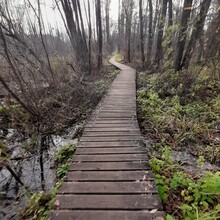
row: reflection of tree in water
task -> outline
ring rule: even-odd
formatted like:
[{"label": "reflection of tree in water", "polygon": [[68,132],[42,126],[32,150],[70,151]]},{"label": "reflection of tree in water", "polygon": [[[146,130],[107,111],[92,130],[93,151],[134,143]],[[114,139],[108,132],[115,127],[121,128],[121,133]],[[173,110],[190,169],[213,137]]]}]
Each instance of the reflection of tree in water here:
[{"label": "reflection of tree in water", "polygon": [[[73,143],[74,140],[71,140],[72,133],[71,131],[69,135],[63,136],[52,136],[54,135],[44,136],[38,143],[42,144],[41,150],[36,146],[36,151],[32,152],[32,154],[22,151],[21,150],[21,146],[26,144],[24,143],[26,142],[18,144],[15,139],[13,144],[18,146],[13,148],[12,152],[13,158],[7,163],[11,166],[4,166],[0,171],[0,208],[3,213],[5,208],[8,206],[13,206],[14,201],[18,201],[21,206],[25,202],[24,191],[25,189],[31,192],[37,192],[51,189],[53,187],[55,178],[56,177],[55,172],[51,164],[54,158],[55,152],[57,151],[58,145],[64,145],[68,143]],[[0,218],[2,213],[0,211]]]}]

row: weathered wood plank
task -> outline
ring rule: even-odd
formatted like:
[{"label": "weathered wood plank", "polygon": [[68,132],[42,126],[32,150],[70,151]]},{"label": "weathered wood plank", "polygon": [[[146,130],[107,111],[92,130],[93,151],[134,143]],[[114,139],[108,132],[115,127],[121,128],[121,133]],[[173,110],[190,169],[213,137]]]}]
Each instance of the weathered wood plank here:
[{"label": "weathered wood plank", "polygon": [[108,136],[104,137],[84,137],[84,136],[79,140],[82,142],[112,142],[129,141],[138,141],[142,140],[142,137],[138,136],[116,136],[110,137],[112,136],[106,137]]},{"label": "weathered wood plank", "polygon": [[105,211],[107,210],[101,211],[97,211],[79,210],[81,211],[73,210],[62,210],[60,211],[53,211],[50,216],[50,219],[59,220],[161,220],[165,219],[165,217],[164,213],[159,211],[150,213],[150,211]]},{"label": "weathered wood plank", "polygon": [[113,125],[112,127],[108,128],[109,127],[105,128],[90,127],[86,127],[84,131],[85,132],[130,132],[128,133],[134,132],[138,132],[140,135],[140,133],[139,129],[135,128],[131,128],[130,126],[124,127],[116,127]]},{"label": "weathered wood plank", "polygon": [[137,129],[138,127],[138,125],[134,123],[130,124],[118,124],[106,123],[98,124],[94,122],[93,123],[87,124],[85,127],[85,129],[89,128],[87,129],[95,128],[93,129],[107,128],[105,129],[114,128],[112,129],[116,128],[115,129],[119,128],[126,129]]},{"label": "weathered wood plank", "polygon": [[78,171],[74,171],[68,172],[67,176],[66,181],[90,181],[88,182],[95,181],[141,181],[148,181],[153,179],[153,174],[152,172],[148,170],[144,171],[127,171],[123,170],[123,171]]},{"label": "weathered wood plank", "polygon": [[102,147],[106,148],[111,147],[133,147],[140,146],[138,141],[128,140],[130,141],[123,141],[119,142],[121,141],[113,142],[106,141],[100,142],[80,142],[78,146],[79,147]]},{"label": "weathered wood plank", "polygon": [[133,162],[102,162],[104,163],[96,162],[82,163],[78,163],[76,162],[71,164],[69,168],[70,172],[72,170],[90,170],[99,171],[106,170],[113,171],[132,170],[148,170],[149,168],[149,167],[148,163],[142,161],[142,162],[135,161]]},{"label": "weathered wood plank", "polygon": [[140,136],[140,132],[136,131],[129,130],[127,131],[110,131],[106,132],[108,131],[103,132],[101,131],[97,132],[99,131],[93,132],[95,131],[85,131],[83,137],[106,137],[121,136]]},{"label": "weathered wood plank", "polygon": [[86,209],[95,210],[99,209],[114,210],[144,210],[142,209],[151,210],[157,208],[161,209],[160,201],[158,197],[159,196],[148,194],[146,195],[57,195],[57,198],[56,198],[59,202],[59,208],[62,209],[72,209],[70,210],[78,209],[82,210]]},{"label": "weathered wood plank", "polygon": [[59,194],[137,194],[156,193],[157,191],[155,185],[153,181],[144,181],[140,182],[64,182],[61,187],[59,191]]},{"label": "weathered wood plank", "polygon": [[92,154],[90,155],[96,154],[94,155],[103,154],[134,154],[143,153],[143,149],[139,147],[122,147],[124,148],[118,147],[120,148],[77,148],[75,152],[75,155],[87,155]]},{"label": "weathered wood plank", "polygon": [[146,161],[149,159],[146,156],[146,154],[119,154],[111,155],[108,154],[104,155],[74,155],[73,157],[73,161],[79,161],[84,162],[82,161],[99,162],[105,162],[124,161]]}]

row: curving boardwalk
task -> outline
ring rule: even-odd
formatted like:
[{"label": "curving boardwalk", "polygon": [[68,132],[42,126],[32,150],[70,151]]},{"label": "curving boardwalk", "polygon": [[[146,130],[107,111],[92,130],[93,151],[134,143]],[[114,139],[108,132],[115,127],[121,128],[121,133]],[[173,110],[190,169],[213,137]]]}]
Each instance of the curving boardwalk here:
[{"label": "curving boardwalk", "polygon": [[136,115],[136,71],[130,67],[117,63],[113,58],[109,61],[122,71],[116,78],[110,88],[106,96],[100,103],[87,125],[73,158],[73,162],[70,167],[65,181],[62,185],[58,195],[56,196],[58,207],[51,212],[50,218],[54,220],[147,220],[153,219],[158,220],[164,219],[161,204],[153,180],[153,176],[148,164],[148,159],[143,144],[143,140],[138,125]]}]

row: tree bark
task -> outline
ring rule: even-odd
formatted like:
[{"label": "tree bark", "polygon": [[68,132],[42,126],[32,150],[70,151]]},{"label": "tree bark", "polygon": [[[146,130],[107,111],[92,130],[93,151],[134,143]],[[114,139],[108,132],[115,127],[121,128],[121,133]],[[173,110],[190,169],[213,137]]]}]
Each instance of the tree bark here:
[{"label": "tree bark", "polygon": [[96,16],[97,30],[98,46],[98,68],[101,68],[103,64],[102,55],[102,51],[103,47],[102,42],[103,42],[102,35],[102,27],[101,10],[101,5],[100,0],[96,0]]},{"label": "tree bark", "polygon": [[200,12],[198,16],[196,18],[196,22],[194,27],[192,33],[187,49],[185,54],[180,68],[182,69],[183,68],[187,69],[189,66],[189,64],[193,54],[197,42],[202,36],[203,30],[206,17],[211,3],[211,0],[203,0],[203,1],[201,4]]},{"label": "tree bark", "polygon": [[142,0],[139,0],[139,11],[140,27],[140,41],[141,51],[141,55],[142,67],[144,67],[145,61],[144,46],[144,34],[143,19],[143,13],[142,4],[143,4]]},{"label": "tree bark", "polygon": [[167,5],[168,1],[167,0],[163,0],[162,7],[162,11],[159,22],[158,29],[158,35],[156,43],[156,53],[154,63],[157,67],[159,67],[161,63],[161,61],[163,57],[163,53],[162,44],[164,28],[166,16],[167,9]]},{"label": "tree bark", "polygon": [[148,69],[151,63],[151,54],[152,50],[153,36],[153,31],[152,27],[153,23],[153,9],[152,0],[148,0],[149,4],[149,18],[148,33],[148,37],[147,52],[147,63]]},{"label": "tree bark", "polygon": [[168,16],[169,14],[168,19],[168,27],[172,26],[173,24],[173,5],[172,0],[168,0],[168,6],[169,4],[168,9]]},{"label": "tree bark", "polygon": [[191,15],[192,7],[193,0],[184,0],[184,3],[182,15],[180,25],[180,29],[178,38],[177,42],[176,51],[174,67],[175,71],[176,72],[182,69],[182,64],[181,66],[183,55],[186,39],[187,35],[186,30],[187,32],[187,27],[190,16]]},{"label": "tree bark", "polygon": [[110,5],[111,0],[106,0],[105,9],[106,24],[106,34],[108,47],[109,49],[110,43],[110,19],[109,15]]}]

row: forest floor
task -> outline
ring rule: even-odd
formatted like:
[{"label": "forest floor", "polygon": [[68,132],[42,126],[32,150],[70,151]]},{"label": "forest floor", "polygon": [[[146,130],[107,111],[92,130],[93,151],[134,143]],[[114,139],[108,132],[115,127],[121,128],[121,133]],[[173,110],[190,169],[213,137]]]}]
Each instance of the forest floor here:
[{"label": "forest floor", "polygon": [[150,160],[150,164],[154,172],[159,194],[163,202],[165,212],[166,211],[168,220],[177,219],[198,219],[202,220],[211,219],[215,220],[220,219],[220,135],[220,82],[215,79],[214,70],[211,67],[198,70],[194,69],[190,72],[183,71],[175,74],[172,70],[165,71],[163,74],[159,73],[139,72],[137,76],[137,96],[139,123],[142,133],[149,144],[147,150]]}]

